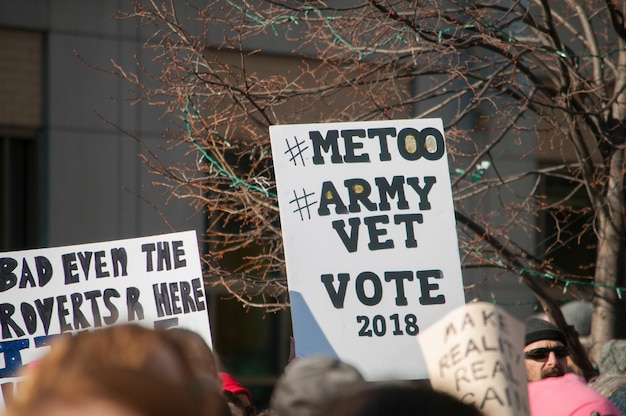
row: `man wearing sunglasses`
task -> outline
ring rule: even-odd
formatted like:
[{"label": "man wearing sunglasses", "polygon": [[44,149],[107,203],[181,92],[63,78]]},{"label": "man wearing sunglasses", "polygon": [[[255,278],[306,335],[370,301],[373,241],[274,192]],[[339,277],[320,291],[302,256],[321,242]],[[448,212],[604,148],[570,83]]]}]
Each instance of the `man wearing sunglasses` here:
[{"label": "man wearing sunglasses", "polygon": [[563,376],[567,371],[568,366],[567,359],[569,352],[567,345],[567,339],[564,333],[551,323],[542,319],[534,318],[530,318],[526,320],[525,346],[524,350],[526,372],[527,372],[528,381],[535,381],[550,377],[556,377]]},{"label": "man wearing sunglasses", "polygon": [[607,399],[588,386],[583,378],[572,372],[568,372],[568,365],[567,358],[569,354],[566,335],[550,322],[535,318],[528,318],[526,324],[524,358],[528,381],[528,394],[530,409],[530,416],[622,416],[619,410]]}]

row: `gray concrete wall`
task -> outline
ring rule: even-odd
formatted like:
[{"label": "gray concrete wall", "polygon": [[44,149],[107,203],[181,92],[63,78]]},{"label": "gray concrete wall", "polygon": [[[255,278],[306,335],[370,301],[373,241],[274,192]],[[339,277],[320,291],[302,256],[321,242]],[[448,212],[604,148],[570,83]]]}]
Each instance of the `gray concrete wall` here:
[{"label": "gray concrete wall", "polygon": [[[136,136],[153,149],[165,143],[159,134],[172,120],[159,120],[160,113],[155,109],[141,104],[132,106],[127,102],[113,100],[132,96],[130,85],[114,75],[99,71],[82,62],[77,53],[89,64],[112,70],[111,59],[130,68],[135,56],[144,54],[140,32],[134,23],[112,18],[122,9],[130,7],[131,1],[36,0],[0,2],[0,27],[38,31],[44,32],[43,87],[43,123],[39,140],[42,157],[41,187],[44,197],[42,204],[41,245],[53,246],[141,236],[171,231],[151,203],[161,210],[175,230],[203,229],[203,216],[192,216],[194,211],[185,203],[173,198],[166,205],[163,190],[149,186],[156,178],[138,158],[142,146],[113,126],[118,126]],[[180,153],[166,152],[161,154],[164,162],[184,159]]]}]

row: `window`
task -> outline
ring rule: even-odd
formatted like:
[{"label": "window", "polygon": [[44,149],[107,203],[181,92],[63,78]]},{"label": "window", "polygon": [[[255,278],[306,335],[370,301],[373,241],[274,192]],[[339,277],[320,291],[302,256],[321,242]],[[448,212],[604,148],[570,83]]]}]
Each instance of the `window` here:
[{"label": "window", "polygon": [[32,137],[13,137],[0,135],[0,219],[1,223],[0,230],[0,250],[5,251],[37,247],[38,242],[38,170],[36,140]]},{"label": "window", "polygon": [[42,72],[43,58],[43,36],[41,32],[0,28],[0,250],[4,251],[33,248],[39,245],[39,226],[38,221],[41,202],[39,198],[40,184],[38,180],[39,166],[38,136],[42,126],[43,78]]}]

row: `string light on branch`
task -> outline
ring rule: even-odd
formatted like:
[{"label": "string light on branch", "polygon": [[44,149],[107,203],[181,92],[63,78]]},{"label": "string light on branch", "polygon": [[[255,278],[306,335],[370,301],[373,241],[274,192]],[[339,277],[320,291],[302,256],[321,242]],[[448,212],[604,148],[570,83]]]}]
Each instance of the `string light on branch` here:
[{"label": "string light on branch", "polygon": [[267,190],[269,183],[263,178],[254,178],[256,185],[248,183],[242,179],[236,176],[217,162],[197,141],[194,137],[192,131],[190,117],[191,100],[187,94],[186,97],[186,105],[183,111],[184,116],[183,118],[186,128],[187,138],[196,148],[201,153],[200,162],[205,159],[210,165],[211,172],[214,168],[216,175],[222,175],[231,180],[233,186],[241,185],[247,189],[259,192],[268,197],[276,198],[277,196]]},{"label": "string light on branch", "polygon": [[[480,250],[472,250],[479,256],[491,264],[494,264],[505,270],[508,270],[520,276],[529,275],[547,280],[553,283],[563,284],[563,294],[567,294],[570,286],[585,286],[594,288],[601,287],[615,290],[617,296],[621,301],[622,297],[622,292],[626,291],[626,287],[606,284],[589,279],[573,279],[555,275],[555,274],[548,272],[541,272],[531,269],[519,267],[506,262],[499,258],[487,257],[479,253]],[[515,305],[519,306],[531,304],[535,302],[516,302],[518,303],[508,305]],[[492,302],[496,303],[495,294],[491,293]],[[498,304],[503,305],[499,301]],[[469,249],[467,246],[465,249]]]}]

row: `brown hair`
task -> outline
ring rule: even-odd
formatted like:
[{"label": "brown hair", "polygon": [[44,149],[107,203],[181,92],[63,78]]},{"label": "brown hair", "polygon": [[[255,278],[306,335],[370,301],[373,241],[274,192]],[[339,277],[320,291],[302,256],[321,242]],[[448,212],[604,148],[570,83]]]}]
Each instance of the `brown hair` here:
[{"label": "brown hair", "polygon": [[[216,388],[206,388],[204,383],[196,378],[196,373],[181,343],[175,342],[166,330],[154,330],[134,324],[122,324],[87,332],[79,333],[73,336],[65,334],[52,339],[50,351],[33,366],[26,368],[22,374],[25,378],[19,385],[13,401],[16,409],[31,408],[45,398],[66,401],[71,399],[74,385],[80,385],[86,397],[98,397],[120,399],[147,410],[150,403],[142,402],[142,398],[165,393],[170,389],[173,395],[180,395],[181,410],[185,408],[184,401],[192,398],[201,409],[206,407],[206,400],[223,401]],[[142,380],[142,385],[130,386],[126,380]],[[208,412],[195,414],[216,414],[209,405]],[[154,401],[167,400],[167,393]],[[168,408],[162,403],[160,408]],[[118,384],[109,381],[116,380]]]},{"label": "brown hair", "polygon": [[168,416],[174,414],[183,416],[218,415],[217,409],[218,397],[205,396],[203,400],[199,400],[183,387],[168,380],[156,378],[144,371],[115,368],[110,369],[101,369],[97,372],[61,373],[57,378],[57,382],[40,390],[38,396],[30,396],[16,400],[7,406],[6,416],[44,416],[49,406],[54,405],[66,408],[88,408],[89,403],[99,400],[111,402],[136,414],[148,416]]},{"label": "brown hair", "polygon": [[180,352],[182,358],[187,364],[191,372],[195,378],[203,379],[207,377],[213,380],[217,391],[221,390],[221,384],[217,368],[217,361],[213,352],[204,339],[196,332],[185,328],[175,327],[165,331],[164,336],[172,342]]}]

